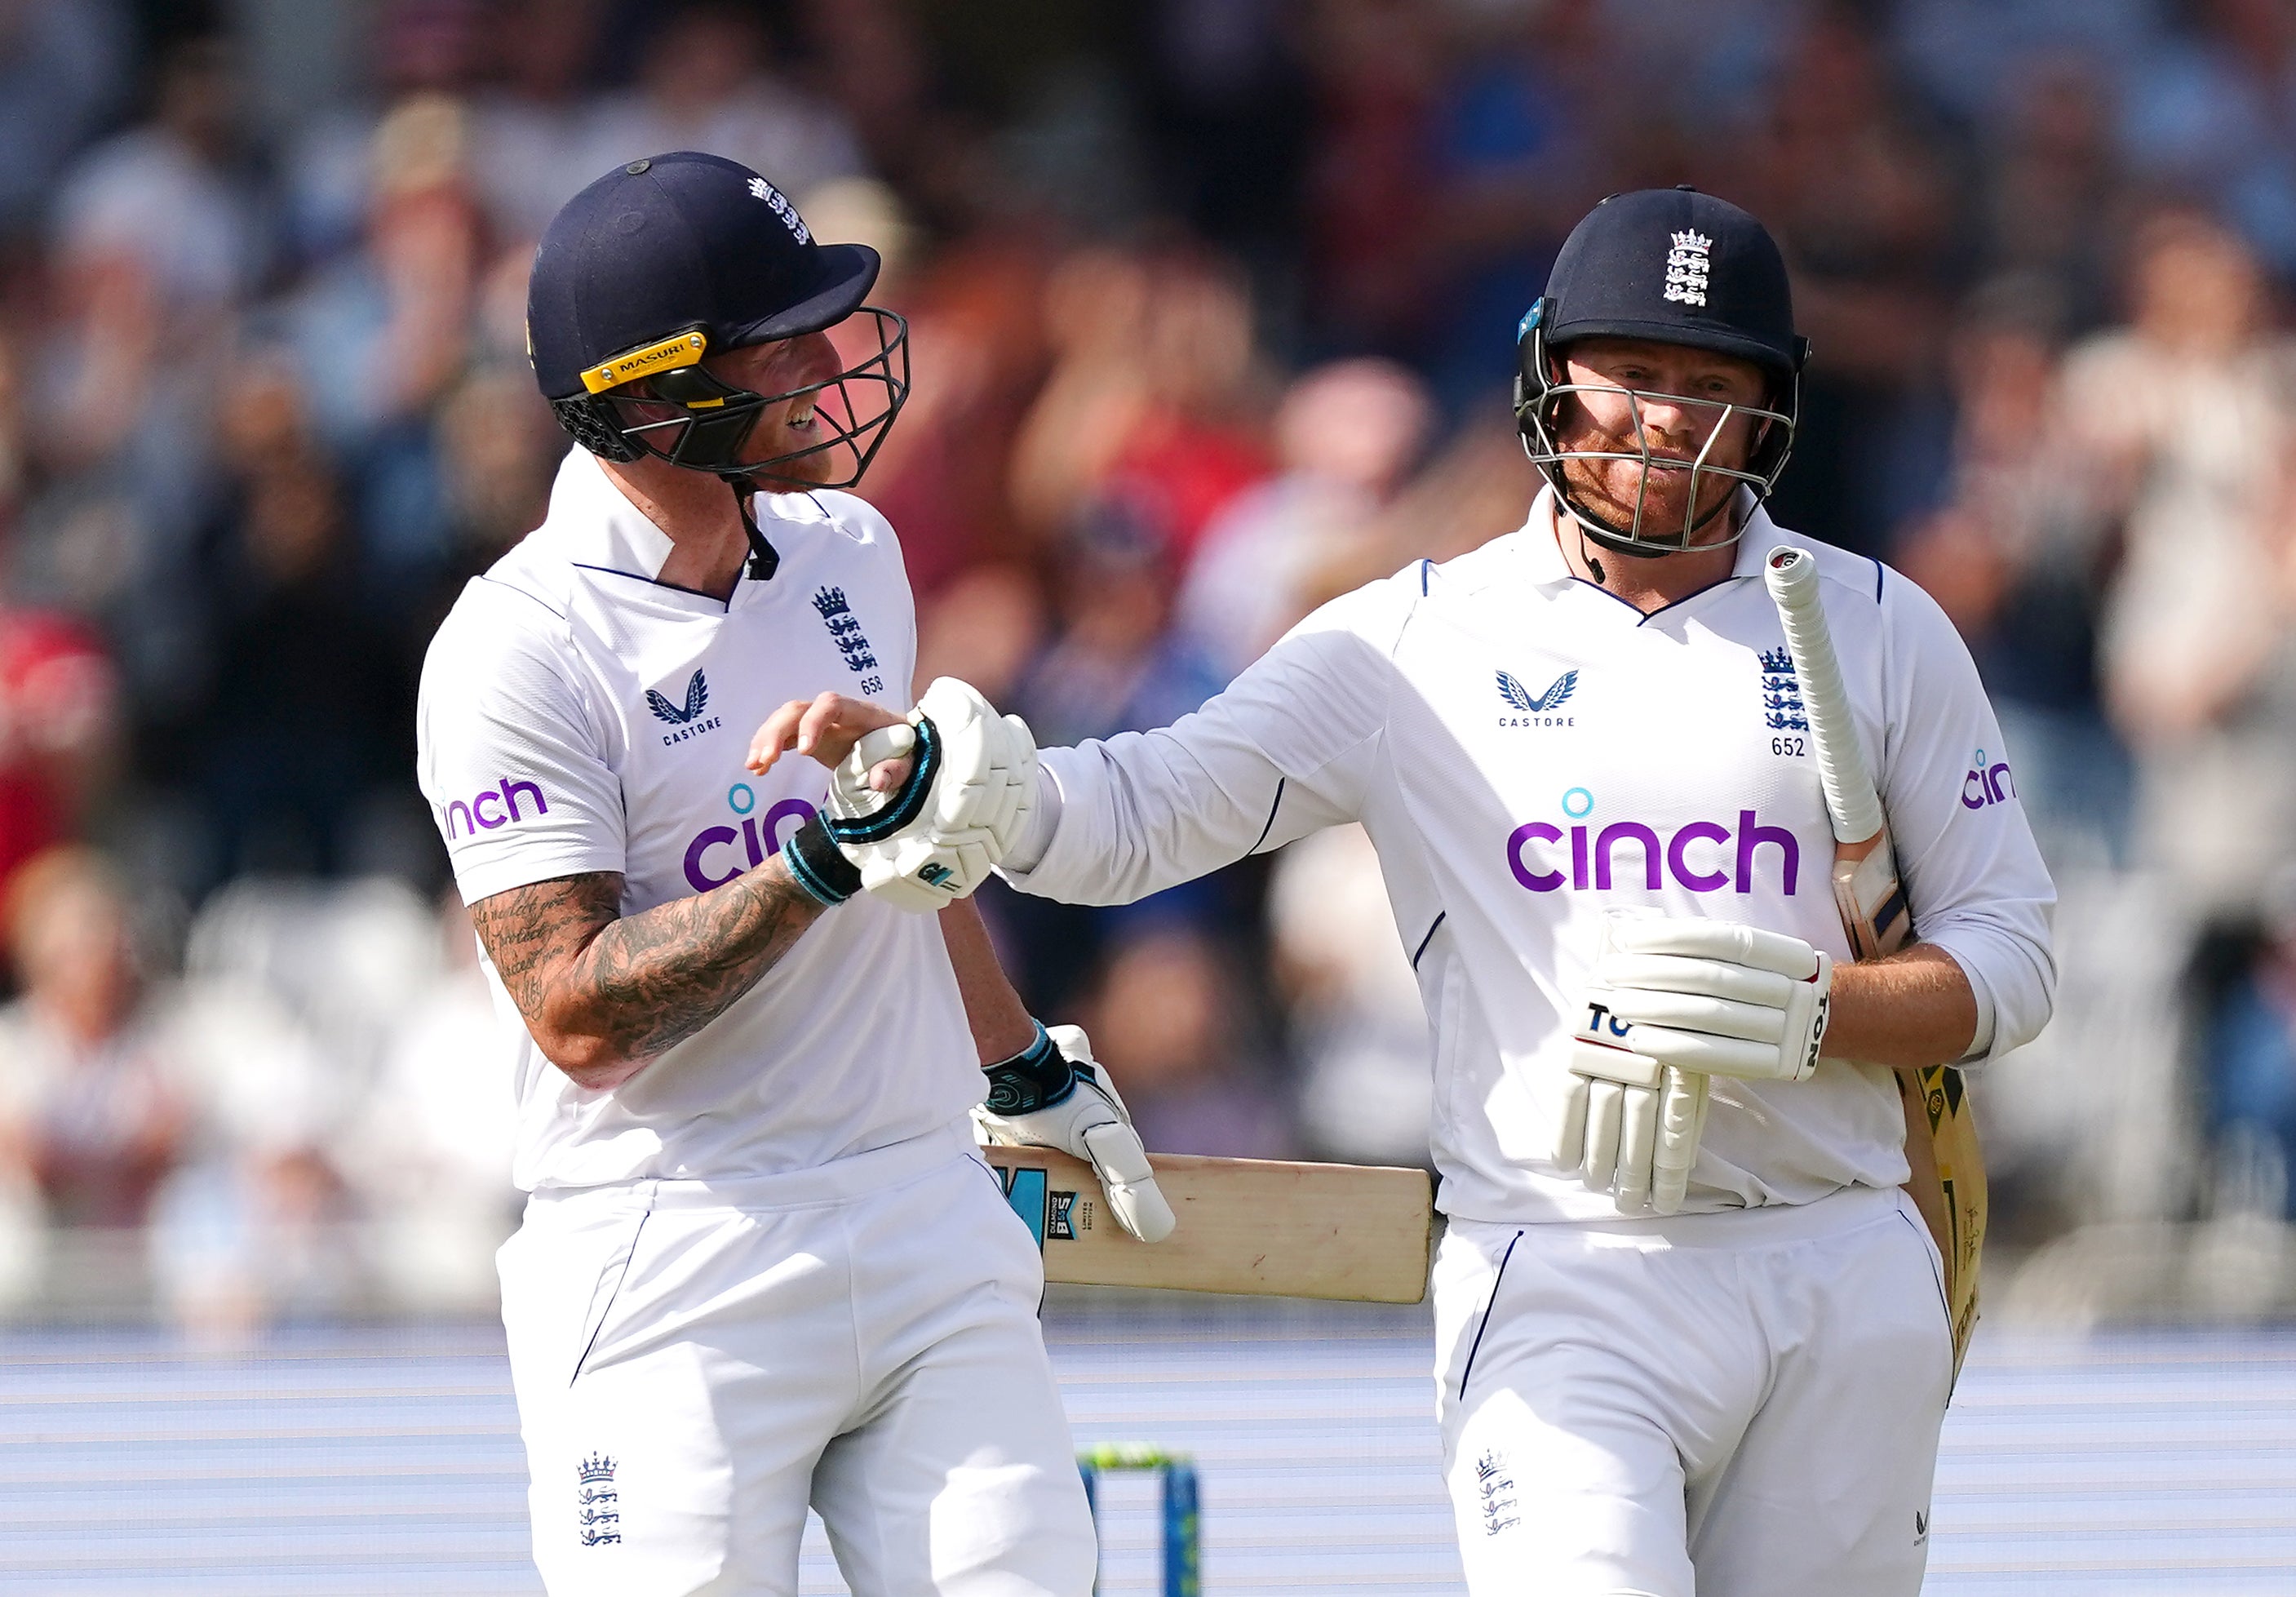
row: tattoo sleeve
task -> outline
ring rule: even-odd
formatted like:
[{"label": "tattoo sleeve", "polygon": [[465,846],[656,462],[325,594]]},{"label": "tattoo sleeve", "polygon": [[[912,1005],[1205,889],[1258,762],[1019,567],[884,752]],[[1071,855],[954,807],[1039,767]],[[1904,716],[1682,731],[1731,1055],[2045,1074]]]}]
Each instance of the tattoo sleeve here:
[{"label": "tattoo sleeve", "polygon": [[584,1087],[615,1086],[721,1014],[773,967],[824,909],[796,885],[776,857],[713,892],[668,902],[633,917],[619,915],[622,875],[603,872],[552,879],[489,896],[472,907],[474,926],[495,967],[544,1052]]}]

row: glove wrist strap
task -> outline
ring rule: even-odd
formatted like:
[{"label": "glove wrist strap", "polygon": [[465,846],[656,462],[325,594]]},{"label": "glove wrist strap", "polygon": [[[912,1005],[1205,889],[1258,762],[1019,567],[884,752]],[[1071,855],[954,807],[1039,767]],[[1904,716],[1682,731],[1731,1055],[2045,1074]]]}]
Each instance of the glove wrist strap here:
[{"label": "glove wrist strap", "polygon": [[1034,1040],[1027,1049],[1005,1060],[981,1066],[990,1083],[985,1107],[992,1113],[1006,1116],[1027,1114],[1060,1104],[1076,1090],[1077,1070],[1053,1042],[1041,1023],[1037,1023]]},{"label": "glove wrist strap", "polygon": [[860,872],[832,840],[822,818],[817,813],[792,835],[782,851],[782,859],[799,888],[824,907],[835,907],[861,892],[863,885]]}]

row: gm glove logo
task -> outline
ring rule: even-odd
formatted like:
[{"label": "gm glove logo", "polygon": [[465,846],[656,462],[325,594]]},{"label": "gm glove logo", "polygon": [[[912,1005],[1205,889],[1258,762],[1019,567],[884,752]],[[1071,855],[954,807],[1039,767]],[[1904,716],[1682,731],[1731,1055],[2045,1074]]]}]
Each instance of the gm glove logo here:
[{"label": "gm glove logo", "polygon": [[1549,714],[1568,702],[1575,692],[1579,673],[1577,670],[1566,671],[1538,695],[1531,694],[1520,680],[1503,669],[1496,673],[1496,688],[1503,701],[1521,714],[1500,717],[1501,727],[1575,726],[1575,718]]}]

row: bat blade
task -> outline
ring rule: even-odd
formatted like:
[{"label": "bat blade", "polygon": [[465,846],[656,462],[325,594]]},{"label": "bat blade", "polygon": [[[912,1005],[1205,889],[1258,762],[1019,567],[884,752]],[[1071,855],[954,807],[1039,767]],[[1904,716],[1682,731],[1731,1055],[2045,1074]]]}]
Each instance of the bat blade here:
[{"label": "bat blade", "polygon": [[1862,844],[1838,846],[1832,879],[1837,907],[1857,960],[1873,959],[1895,951],[1906,942],[1911,926],[1907,901],[1898,877],[1890,840],[1885,830]]},{"label": "bat blade", "polygon": [[[1765,580],[1775,605],[1803,697],[1837,850],[1832,879],[1838,910],[1856,959],[1872,959],[1897,951],[1911,934],[1911,917],[1875,782],[1866,766],[1822,608],[1816,562],[1805,551],[1780,545],[1766,558]],[[1943,1261],[1956,1377],[1977,1317],[1980,1263],[1989,1204],[1980,1145],[1960,1072],[1947,1065],[1895,1073],[1906,1126],[1907,1191],[1925,1222]]]},{"label": "bat blade", "polygon": [[1175,1233],[1158,1244],[1143,1244],[1120,1230],[1088,1163],[1049,1148],[991,1146],[980,1150],[1004,1186],[1008,1201],[1039,1239],[1048,1282],[1407,1304],[1424,1299],[1433,1227],[1431,1183],[1422,1170],[1160,1155],[1150,1156],[1160,1186],[1177,1217]]}]

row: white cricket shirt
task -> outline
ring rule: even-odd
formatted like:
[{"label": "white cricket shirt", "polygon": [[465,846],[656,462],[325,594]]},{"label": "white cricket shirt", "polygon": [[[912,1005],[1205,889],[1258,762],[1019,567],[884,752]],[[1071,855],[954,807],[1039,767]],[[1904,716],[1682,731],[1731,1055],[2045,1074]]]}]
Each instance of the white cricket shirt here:
[{"label": "white cricket shirt", "polygon": [[[741,580],[729,603],[657,582],[672,545],[578,447],[562,463],[544,524],[466,589],[431,644],[418,704],[419,776],[467,902],[550,877],[599,871],[622,873],[625,917],[722,885],[777,849],[826,796],[827,771],[793,753],[760,778],[743,769],[750,737],[773,708],[831,688],[906,709],[915,648],[913,605],[897,543],[884,518],[858,498],[830,491],[756,498],[753,512],[782,560],[771,580]],[[701,1031],[611,1091],[579,1088],[540,1053],[488,964],[520,1120],[513,1178],[521,1188],[587,1186],[643,1178],[758,1176],[805,1168],[930,1132],[962,1117],[984,1089],[936,917],[908,914],[865,894],[823,915],[753,988]]]},{"label": "white cricket shirt", "polygon": [[[1649,616],[1569,572],[1556,542],[1550,494],[1541,494],[1524,529],[1439,566],[1423,563],[1336,600],[1305,620],[1215,700],[1170,728],[1045,753],[1061,795],[1058,825],[1032,869],[1007,872],[1022,890],[1077,902],[1125,902],[1338,822],[1359,819],[1376,844],[1393,914],[1435,1033],[1433,1146],[1447,1213],[1506,1222],[1616,1216],[1615,1204],[1550,1164],[1574,1014],[1606,909],[1634,905],[1779,929],[1848,959],[1829,881],[1833,843],[1780,624],[1759,573],[1768,549],[1784,541],[1811,550],[1858,729],[1888,811],[1919,936],[1952,954],[1977,992],[1980,1058],[2029,1040],[2047,1018],[2054,980],[2047,921],[2054,895],[2021,807],[1995,719],[1964,646],[1933,600],[1876,563],[1782,531],[1757,510],[1729,579]],[[1743,1083],[1718,1078],[1686,1209],[1808,1202],[1849,1184],[1890,1187],[1906,1179],[1900,1103],[1888,1069],[1828,1060],[1804,1083]]]}]

